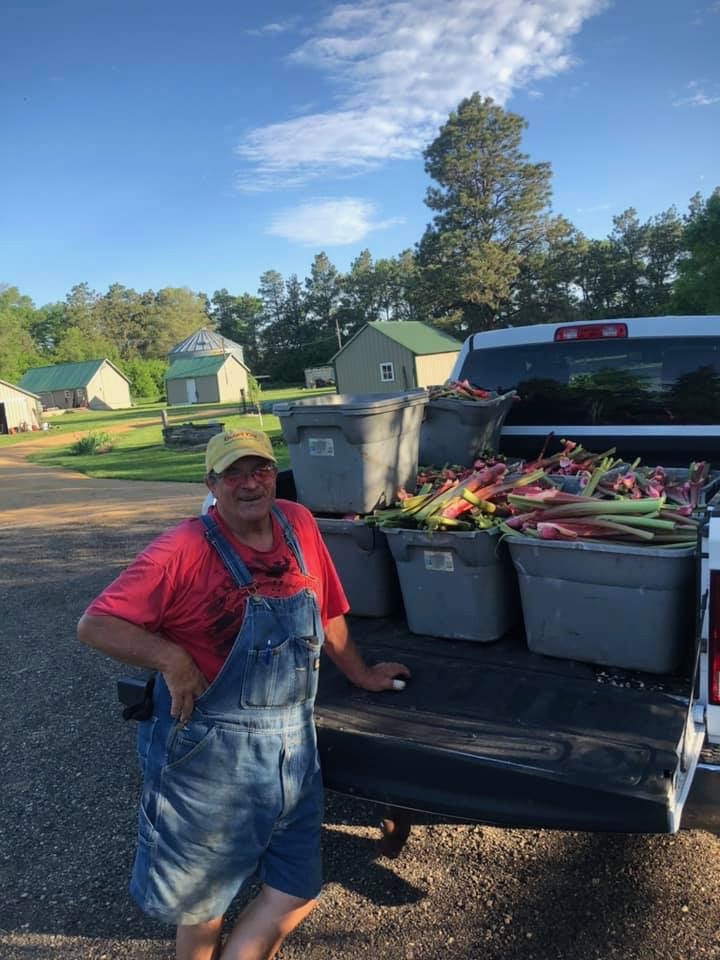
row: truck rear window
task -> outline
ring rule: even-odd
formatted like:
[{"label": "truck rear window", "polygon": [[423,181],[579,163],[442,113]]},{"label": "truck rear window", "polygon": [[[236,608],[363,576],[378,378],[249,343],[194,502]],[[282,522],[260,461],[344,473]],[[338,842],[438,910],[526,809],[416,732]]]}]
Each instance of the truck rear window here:
[{"label": "truck rear window", "polygon": [[460,375],[475,385],[500,391],[515,389],[521,398],[508,416],[506,423],[518,425],[562,424],[603,425],[669,424],[720,424],[720,340],[720,336],[573,341],[471,350]]}]

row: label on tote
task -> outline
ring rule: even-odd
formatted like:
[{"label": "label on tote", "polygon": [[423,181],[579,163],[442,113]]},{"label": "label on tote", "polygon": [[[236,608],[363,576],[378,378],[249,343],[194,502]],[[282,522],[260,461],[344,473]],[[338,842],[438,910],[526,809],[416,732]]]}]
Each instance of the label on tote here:
[{"label": "label on tote", "polygon": [[308,443],[310,456],[334,457],[334,442],[332,438],[309,438]]},{"label": "label on tote", "polygon": [[432,551],[424,550],[424,561],[425,569],[438,571],[453,572],[454,568],[453,560],[453,556],[451,552],[441,551]]}]

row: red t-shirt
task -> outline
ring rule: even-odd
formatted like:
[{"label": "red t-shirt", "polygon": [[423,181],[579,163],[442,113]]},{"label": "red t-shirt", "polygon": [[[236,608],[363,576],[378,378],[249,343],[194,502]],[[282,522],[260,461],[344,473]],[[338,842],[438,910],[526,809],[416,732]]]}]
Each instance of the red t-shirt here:
[{"label": "red t-shirt", "polygon": [[[204,525],[198,517],[184,521],[152,542],[89,606],[86,612],[91,615],[109,615],[123,619],[154,633],[158,633],[186,649],[209,682],[217,674],[231,648],[242,622],[247,591],[236,585],[217,554],[204,537]],[[269,597],[289,596],[307,586],[316,596],[323,623],[348,611],[349,605],[315,521],[306,507],[279,499],[277,505],[291,525],[303,556],[308,576],[303,576],[284,538],[278,522],[273,515],[273,547],[267,552],[256,551],[238,542],[213,507],[210,511],[222,533],[248,568],[259,593]]]}]

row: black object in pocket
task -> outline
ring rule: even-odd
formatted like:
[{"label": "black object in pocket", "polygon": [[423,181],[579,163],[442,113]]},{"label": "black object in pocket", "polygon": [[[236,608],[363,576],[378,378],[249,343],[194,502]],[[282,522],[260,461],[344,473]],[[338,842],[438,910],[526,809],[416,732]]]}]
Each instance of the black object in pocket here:
[{"label": "black object in pocket", "polygon": [[154,672],[144,683],[138,678],[124,678],[118,681],[118,694],[120,701],[126,705],[122,712],[123,719],[141,721],[147,720],[153,715],[153,693],[156,676]]}]

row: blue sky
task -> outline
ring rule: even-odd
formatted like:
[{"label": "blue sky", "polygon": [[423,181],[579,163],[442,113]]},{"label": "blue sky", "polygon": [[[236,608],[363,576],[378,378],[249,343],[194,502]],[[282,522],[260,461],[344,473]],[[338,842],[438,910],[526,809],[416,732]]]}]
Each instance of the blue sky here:
[{"label": "blue sky", "polygon": [[696,190],[707,196],[720,182],[720,0],[363,0],[353,3],[205,0],[5,0],[0,18],[4,38],[0,77],[0,281],[18,286],[38,304],[60,299],[82,280],[101,292],[114,281],[140,290],[182,285],[210,294],[222,286],[234,293],[256,292],[260,275],[269,268],[306,277],[315,254],[323,249],[341,271],[367,246],[375,257],[392,256],[416,243],[429,219],[421,151],[460,100],[477,89],[528,119],[524,146],[533,161],[550,161],[553,171],[553,207],[589,236],[607,236],[614,215],[633,205],[644,220],[675,204],[682,213]]}]

